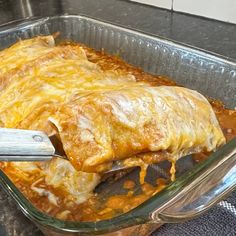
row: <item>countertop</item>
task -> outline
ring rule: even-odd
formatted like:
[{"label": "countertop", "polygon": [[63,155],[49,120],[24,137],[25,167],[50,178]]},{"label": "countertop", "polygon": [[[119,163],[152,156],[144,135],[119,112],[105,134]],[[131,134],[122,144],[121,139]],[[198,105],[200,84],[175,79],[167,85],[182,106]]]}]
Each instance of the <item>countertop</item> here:
[{"label": "countertop", "polygon": [[[46,16],[64,14],[83,14],[104,20],[113,22],[149,33],[167,38],[194,46],[231,58],[236,59],[236,25],[178,13],[176,13],[166,10],[122,0],[65,0],[17,0],[0,0],[0,24],[4,24],[8,22],[34,16]],[[1,214],[5,207],[2,207],[0,211],[0,236],[26,235],[39,236],[43,235],[32,225],[30,228],[30,234],[23,234],[23,230],[20,225],[16,227],[14,232],[9,232],[5,226],[4,222],[13,223],[10,219],[4,219]],[[164,235],[176,234],[174,226],[166,226],[160,231]],[[8,196],[0,198],[0,207],[8,201]],[[187,222],[185,229],[187,233],[189,225]],[[25,224],[31,224],[26,218]],[[208,218],[212,215],[208,214],[204,217]],[[17,209],[15,214],[21,214]],[[157,231],[154,235],[161,235]],[[185,234],[183,226],[183,235],[191,235]],[[14,204],[10,207],[15,208]]]},{"label": "countertop", "polygon": [[207,19],[184,14],[176,13],[170,11],[149,6],[122,0],[62,0],[17,0],[0,0],[0,24],[2,24],[14,20],[34,16],[48,16],[58,14],[83,14],[109,21],[150,33],[171,39],[198,47],[232,58],[236,58],[236,25]]}]

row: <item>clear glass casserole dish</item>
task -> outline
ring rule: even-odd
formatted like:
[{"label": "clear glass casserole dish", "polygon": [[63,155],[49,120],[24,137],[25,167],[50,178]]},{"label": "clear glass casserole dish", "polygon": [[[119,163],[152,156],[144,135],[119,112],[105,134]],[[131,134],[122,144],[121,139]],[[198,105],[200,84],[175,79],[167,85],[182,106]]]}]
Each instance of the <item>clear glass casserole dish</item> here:
[{"label": "clear glass casserole dish", "polygon": [[[179,84],[195,89],[208,96],[221,100],[228,108],[236,108],[236,62],[209,53],[160,38],[152,36],[83,16],[71,16],[67,15],[34,19],[18,22],[14,22],[0,27],[0,48],[2,49],[14,43],[19,39],[29,38],[38,35],[60,32],[59,40],[70,40],[79,42],[98,50],[104,49],[109,54],[117,54],[127,62],[142,68],[149,73],[165,75],[173,79]],[[235,187],[236,171],[235,165],[236,149],[236,140],[234,139],[202,163],[197,165],[190,157],[180,159],[177,168],[177,179],[165,189],[136,208],[126,213],[108,220],[96,222],[72,222],[56,219],[36,209],[15,186],[1,170],[0,174],[1,185],[16,201],[25,215],[30,219],[47,235],[116,235],[146,235],[154,230],[161,224],[168,222],[180,222],[196,216],[207,210],[231,191]],[[166,167],[164,162],[160,167],[151,167],[148,178],[151,183],[155,174],[166,178]],[[111,194],[122,185],[122,179],[113,184],[102,186],[98,193],[107,195]],[[137,173],[133,172],[128,177],[137,178]]]}]

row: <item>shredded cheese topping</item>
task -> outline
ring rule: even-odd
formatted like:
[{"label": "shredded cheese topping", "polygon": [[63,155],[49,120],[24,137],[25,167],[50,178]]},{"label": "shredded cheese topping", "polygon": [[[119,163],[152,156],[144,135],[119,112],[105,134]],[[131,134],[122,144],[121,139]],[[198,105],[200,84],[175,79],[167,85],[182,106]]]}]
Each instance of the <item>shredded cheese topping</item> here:
[{"label": "shredded cheese topping", "polygon": [[[44,163],[7,163],[2,166],[17,183],[30,187],[24,191],[33,199],[38,196],[47,198],[52,206],[59,207],[62,203],[69,208],[54,213],[59,217],[63,219],[67,218],[74,204],[80,204],[88,200],[93,190],[100,181],[100,173],[110,168],[113,161],[119,160],[128,166],[141,166],[140,183],[144,183],[148,164],[158,162],[161,156],[172,161],[171,174],[171,179],[174,180],[176,160],[181,156],[191,153],[203,151],[211,151],[224,143],[225,139],[211,106],[205,98],[195,91],[174,86],[165,86],[153,87],[151,82],[137,81],[142,73],[132,73],[122,69],[108,58],[103,58],[97,63],[93,61],[96,57],[91,56],[91,52],[79,45],[72,45],[56,46],[52,36],[44,36],[21,41],[10,47],[0,52],[0,90],[0,127],[43,130],[49,135],[56,132],[60,135],[68,160],[56,158]],[[163,83],[174,85],[163,78]],[[87,55],[91,57],[89,61]]]}]

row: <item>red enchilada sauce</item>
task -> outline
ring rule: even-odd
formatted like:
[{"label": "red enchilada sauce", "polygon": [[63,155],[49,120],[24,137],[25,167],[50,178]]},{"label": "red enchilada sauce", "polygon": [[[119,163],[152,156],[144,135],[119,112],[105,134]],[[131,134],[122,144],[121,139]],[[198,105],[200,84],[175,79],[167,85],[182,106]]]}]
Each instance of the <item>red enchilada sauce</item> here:
[{"label": "red enchilada sauce", "polygon": [[[37,187],[45,187],[57,196],[58,196],[58,202],[57,206],[50,203],[47,195],[40,195],[30,189],[30,187],[34,181],[34,176],[26,173],[25,178],[18,179],[14,173],[15,169],[11,169],[11,167],[5,168],[3,163],[2,168],[4,171],[12,180],[16,185],[37,208],[48,214],[64,220],[81,221],[96,221],[110,218],[128,211],[136,207],[149,198],[163,189],[167,183],[165,179],[157,179],[155,187],[147,183],[142,184],[142,193],[138,195],[134,194],[136,186],[132,180],[127,180],[122,187],[127,190],[127,193],[123,195],[118,195],[112,196],[102,201],[96,194],[84,203],[77,205],[71,199],[71,204],[65,204],[63,200],[63,193],[54,188],[46,185],[43,179],[37,182]],[[161,76],[153,76],[146,73],[141,70],[130,65],[128,65],[117,57],[107,55],[103,53],[95,52],[91,49],[84,47],[89,60],[100,65],[102,69],[107,70],[117,69],[124,70],[131,73],[139,80],[149,81],[154,85],[175,85],[175,82]],[[228,142],[232,137],[236,137],[236,111],[224,109],[223,105],[219,102],[215,101],[211,101],[211,103]],[[199,162],[205,159],[210,154],[203,153],[193,155],[195,160]]]}]

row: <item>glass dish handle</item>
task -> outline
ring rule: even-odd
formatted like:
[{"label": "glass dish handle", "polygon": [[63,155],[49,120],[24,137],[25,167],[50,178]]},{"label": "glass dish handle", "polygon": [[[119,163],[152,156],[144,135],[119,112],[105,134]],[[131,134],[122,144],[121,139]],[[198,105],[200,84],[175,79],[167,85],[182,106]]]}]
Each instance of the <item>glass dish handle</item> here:
[{"label": "glass dish handle", "polygon": [[[203,213],[208,210],[214,205],[220,201],[236,187],[236,138],[224,145],[224,146],[210,157],[206,162],[210,162],[210,167],[204,163],[199,164],[198,173],[189,173],[183,177],[182,186],[177,193],[173,193],[174,197],[170,197],[168,201],[150,215],[153,222],[176,223],[185,221],[193,218]],[[175,182],[181,182],[181,180]]]}]

